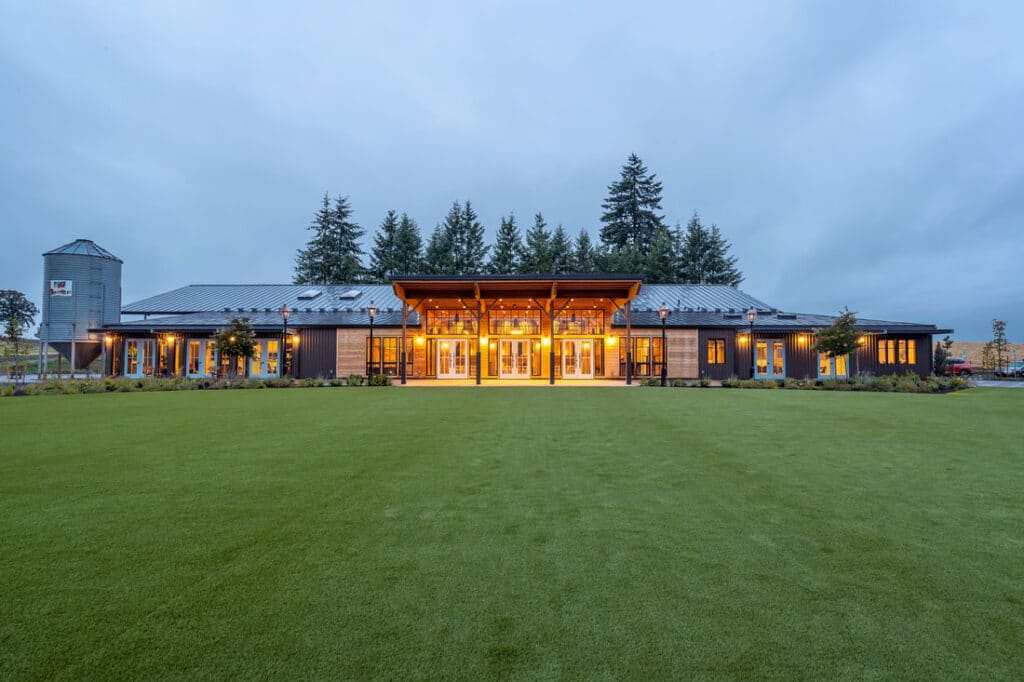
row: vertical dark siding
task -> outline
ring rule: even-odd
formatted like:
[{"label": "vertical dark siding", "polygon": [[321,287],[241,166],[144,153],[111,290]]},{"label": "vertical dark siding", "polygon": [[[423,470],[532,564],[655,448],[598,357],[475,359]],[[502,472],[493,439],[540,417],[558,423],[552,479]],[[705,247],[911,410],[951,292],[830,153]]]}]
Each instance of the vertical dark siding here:
[{"label": "vertical dark siding", "polygon": [[[932,358],[933,348],[931,334],[888,334],[884,335],[874,334],[868,336],[864,346],[858,350],[857,357],[859,364],[859,370],[855,360],[851,359],[851,371],[874,375],[885,374],[904,374],[908,372],[913,372],[924,378],[932,373]],[[878,340],[898,340],[902,339],[907,340],[912,339],[916,341],[916,364],[879,364],[878,349]]]},{"label": "vertical dark siding", "polygon": [[[698,336],[699,375],[715,380],[722,380],[735,376],[740,377],[737,356],[743,356],[742,350],[746,348],[738,349],[736,332],[732,329],[726,328],[722,329],[698,329]],[[725,364],[708,364],[707,342],[712,339],[725,339]],[[746,372],[749,376],[749,367]]]},{"label": "vertical dark siding", "polygon": [[333,328],[302,328],[300,332],[298,377],[319,377],[334,378],[337,366],[337,330]]}]

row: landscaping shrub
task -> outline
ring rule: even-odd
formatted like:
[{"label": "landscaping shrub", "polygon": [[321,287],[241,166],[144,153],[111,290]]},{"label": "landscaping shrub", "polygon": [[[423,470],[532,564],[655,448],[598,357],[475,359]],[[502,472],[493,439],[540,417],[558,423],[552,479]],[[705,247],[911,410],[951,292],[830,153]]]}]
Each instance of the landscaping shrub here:
[{"label": "landscaping shrub", "polygon": [[335,387],[340,387],[345,385],[345,381],[339,377],[334,377],[329,380],[330,386]]},{"label": "landscaping shrub", "polygon": [[301,380],[301,382],[303,387],[319,387],[323,386],[324,382],[323,377],[307,377]]},{"label": "landscaping shrub", "polygon": [[384,374],[377,374],[370,377],[369,378],[366,385],[371,386],[390,386],[391,384],[390,378]]},{"label": "landscaping shrub", "polygon": [[289,388],[294,386],[294,380],[287,377],[274,377],[265,381],[268,388]]},{"label": "landscaping shrub", "polygon": [[347,379],[346,386],[360,386],[363,381],[362,375],[358,374],[350,374]]},{"label": "landscaping shrub", "polygon": [[710,387],[711,385],[711,380],[707,377],[701,377],[700,381],[699,382],[700,387]]},{"label": "landscaping shrub", "polygon": [[687,387],[688,384],[683,380],[681,379],[674,379],[672,382],[672,387]]},{"label": "landscaping shrub", "polygon": [[739,388],[741,385],[741,381],[737,377],[733,376],[722,381],[722,386],[726,388]]}]

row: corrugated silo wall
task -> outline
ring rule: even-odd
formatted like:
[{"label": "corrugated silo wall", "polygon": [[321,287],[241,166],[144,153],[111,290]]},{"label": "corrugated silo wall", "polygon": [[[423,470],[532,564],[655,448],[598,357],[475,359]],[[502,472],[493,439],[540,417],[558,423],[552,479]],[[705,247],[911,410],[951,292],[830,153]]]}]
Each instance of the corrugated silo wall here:
[{"label": "corrugated silo wall", "polygon": [[[78,254],[52,254],[44,256],[44,273],[41,336],[70,361],[72,336],[76,340],[75,355],[77,368],[84,368],[102,352],[102,335],[88,330],[119,321],[121,302],[121,263],[112,259]],[[72,282],[72,294],[68,296],[52,296],[49,283],[54,280],[68,280]]]}]

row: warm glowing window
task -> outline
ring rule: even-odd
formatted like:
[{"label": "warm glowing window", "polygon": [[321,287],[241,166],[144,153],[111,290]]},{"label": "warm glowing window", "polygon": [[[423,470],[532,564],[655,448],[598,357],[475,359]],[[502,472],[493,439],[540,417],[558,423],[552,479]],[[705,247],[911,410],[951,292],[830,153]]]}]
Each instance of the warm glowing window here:
[{"label": "warm glowing window", "polygon": [[832,374],[831,363],[831,359],[828,353],[819,353],[819,376],[828,376]]},{"label": "warm glowing window", "polygon": [[279,343],[278,340],[267,340],[267,374],[278,374]]},{"label": "warm glowing window", "polygon": [[466,309],[461,310],[428,310],[426,315],[427,321],[427,334],[451,334],[455,335],[470,334],[476,334],[477,328],[476,316]]},{"label": "warm glowing window", "polygon": [[725,339],[709,339],[707,342],[707,364],[723,364],[726,362],[725,349]]},{"label": "warm glowing window", "polygon": [[[402,337],[382,337],[374,336],[371,347],[368,337],[367,342],[367,373],[369,374],[372,365],[373,372],[395,376],[399,373],[400,367],[399,358],[401,354],[400,343]],[[407,372],[411,371],[412,359],[412,354],[408,353]],[[445,341],[441,343],[449,343]]]},{"label": "warm glowing window", "polygon": [[555,321],[555,333],[563,335],[599,335],[604,333],[603,320],[603,311],[591,309],[580,309],[578,310],[565,310],[557,315]]},{"label": "warm glowing window", "polygon": [[213,374],[217,365],[216,358],[216,343],[211,340],[206,342],[206,374]]},{"label": "warm glowing window", "polygon": [[138,341],[128,341],[126,345],[126,357],[127,361],[126,374],[138,374]]},{"label": "warm glowing window", "polygon": [[499,309],[493,309],[488,313],[489,321],[489,333],[493,335],[536,335],[541,333],[541,312],[535,309],[527,310],[512,309],[512,310]]},{"label": "warm glowing window", "polygon": [[916,340],[910,338],[907,342],[908,364],[916,364],[917,360],[916,355]]},{"label": "warm glowing window", "polygon": [[253,345],[253,354],[251,358],[250,373],[254,375],[258,375],[262,373],[262,344],[258,342]]},{"label": "warm glowing window", "polygon": [[197,340],[191,340],[188,345],[188,370],[189,374],[199,374],[202,361],[202,357],[200,351],[200,342]]},{"label": "warm glowing window", "polygon": [[878,342],[878,352],[879,358],[878,360],[880,364],[893,364],[897,362],[896,345],[896,341],[892,339],[880,339]]},{"label": "warm glowing window", "polygon": [[878,362],[881,364],[916,364],[917,359],[916,354],[916,339],[884,339],[878,341]]},{"label": "warm glowing window", "polygon": [[848,356],[844,355],[835,358],[836,376],[848,376],[847,361]]}]

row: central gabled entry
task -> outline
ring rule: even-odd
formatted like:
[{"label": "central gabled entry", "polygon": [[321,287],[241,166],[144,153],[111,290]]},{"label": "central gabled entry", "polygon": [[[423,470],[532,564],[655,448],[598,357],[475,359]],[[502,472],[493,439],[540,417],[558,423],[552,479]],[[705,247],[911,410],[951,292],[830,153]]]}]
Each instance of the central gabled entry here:
[{"label": "central gabled entry", "polygon": [[[542,379],[554,384],[556,378],[590,379],[604,376],[605,351],[615,352],[618,367],[617,334],[612,333],[611,322],[615,313],[621,313],[626,323],[625,366],[632,367],[630,335],[630,303],[640,291],[641,279],[635,275],[507,275],[503,276],[414,276],[392,279],[393,292],[403,303],[402,357],[407,358],[409,342],[435,350],[424,376],[441,379],[474,377],[478,384],[483,378]],[[407,322],[414,311],[418,315],[419,327],[410,331]],[[401,381],[405,383],[407,362],[401,362]]]}]

